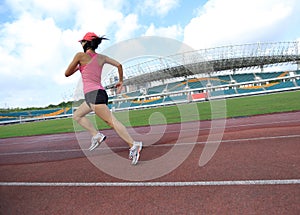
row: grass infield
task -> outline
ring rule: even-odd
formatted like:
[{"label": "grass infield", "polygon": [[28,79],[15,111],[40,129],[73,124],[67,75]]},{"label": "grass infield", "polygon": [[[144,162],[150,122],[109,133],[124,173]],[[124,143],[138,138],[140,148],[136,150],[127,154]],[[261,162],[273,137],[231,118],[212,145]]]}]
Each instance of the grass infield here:
[{"label": "grass infield", "polygon": [[[182,104],[174,106],[170,106],[144,109],[118,112],[114,113],[116,117],[127,127],[143,126],[147,125],[175,123],[198,120],[209,120],[226,117],[226,118],[250,116],[254,115],[294,111],[300,111],[300,91],[291,91],[288,92],[255,96],[228,99],[226,100],[219,100],[208,102],[203,102],[186,104]],[[75,124],[75,127],[71,118],[60,119],[34,122],[19,124],[0,126],[0,138],[5,138],[19,136],[27,136],[47,134],[63,133],[84,130],[79,126]],[[109,128],[103,121],[91,114],[90,118],[98,128],[100,130]]]}]

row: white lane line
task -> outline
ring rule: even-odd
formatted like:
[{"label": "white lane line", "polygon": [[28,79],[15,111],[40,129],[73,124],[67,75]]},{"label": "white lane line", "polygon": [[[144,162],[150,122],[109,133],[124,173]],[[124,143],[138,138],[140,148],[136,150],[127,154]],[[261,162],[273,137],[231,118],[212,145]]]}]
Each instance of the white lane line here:
[{"label": "white lane line", "polygon": [[[279,136],[263,137],[249,138],[235,139],[221,140],[221,143],[240,142],[250,141],[265,140],[281,139],[296,138],[300,138],[300,135],[282,135],[284,136]],[[209,141],[205,142],[201,141],[203,142],[187,143],[177,143],[176,146],[181,146],[195,144],[204,144],[215,143],[219,143],[219,141]],[[168,147],[176,145],[174,144],[163,144],[159,145],[151,145],[151,147]],[[286,142],[282,143],[283,144]]]},{"label": "white lane line", "polygon": [[227,181],[203,181],[181,182],[0,182],[0,186],[6,186],[17,187],[21,186],[34,187],[173,187],[196,186],[224,186],[259,185],[296,185],[300,184],[300,179],[288,179],[284,180],[249,180]]},{"label": "white lane line", "polygon": [[0,156],[17,155],[20,155],[35,154],[53,153],[63,153],[76,152],[80,152],[85,150],[77,149],[67,149],[65,150],[54,150],[44,151],[46,150],[40,151],[36,151],[20,152],[12,152],[4,153],[0,153]]},{"label": "white lane line", "polygon": [[[247,127],[247,126],[251,127],[255,126],[268,125],[280,124],[281,125],[284,123],[289,123],[300,122],[300,120],[281,120],[283,121],[271,122],[265,122],[251,123],[236,125],[228,125],[227,121],[225,127],[214,126],[213,129],[223,128],[225,129],[234,128]],[[195,129],[194,127],[186,129],[181,130],[181,132],[189,132],[196,131],[200,132],[206,130],[210,130],[212,129],[211,126],[209,126],[205,128],[197,128]],[[40,142],[40,140],[35,140],[37,141],[32,141],[28,143],[21,142],[11,143],[0,143],[0,147],[2,146],[26,144],[34,144]],[[174,133],[178,133],[178,130],[172,130],[165,132],[165,134]],[[151,135],[163,134],[161,132],[152,132]],[[113,137],[118,136],[117,134],[112,134],[109,136]],[[230,118],[228,119],[224,119],[227,120],[235,120],[235,118]],[[55,140],[60,140],[58,136]],[[192,123],[193,121],[191,122],[182,122],[185,123]],[[159,126],[167,126],[165,125],[156,125]],[[75,140],[71,138],[69,138],[67,139],[73,140]],[[88,136],[86,139],[89,140]],[[219,120],[221,119],[217,119],[215,120]],[[200,124],[201,126],[201,122],[200,120]],[[152,126],[147,126],[150,127]]]},{"label": "white lane line", "polygon": [[[54,150],[44,151],[46,150],[41,151],[37,151],[19,152],[14,152],[0,153],[0,156],[20,155],[37,154],[57,153],[79,152],[88,151],[90,151],[87,149],[67,149],[65,150]],[[221,143],[238,142],[252,141],[263,140],[283,139],[294,138],[300,138],[300,135],[285,135],[281,136],[261,137],[251,138],[235,139],[223,140],[222,139]],[[201,141],[203,142],[187,143],[177,143],[176,146],[182,146],[194,144],[195,145],[204,144],[215,143],[219,141],[211,141],[205,142]],[[123,149],[127,149],[129,147],[123,146],[125,147],[119,146],[121,147],[117,147],[101,148],[94,151],[98,151],[111,150]],[[154,145],[144,146],[147,147],[170,147],[175,145],[175,143],[173,144],[168,144]]]}]

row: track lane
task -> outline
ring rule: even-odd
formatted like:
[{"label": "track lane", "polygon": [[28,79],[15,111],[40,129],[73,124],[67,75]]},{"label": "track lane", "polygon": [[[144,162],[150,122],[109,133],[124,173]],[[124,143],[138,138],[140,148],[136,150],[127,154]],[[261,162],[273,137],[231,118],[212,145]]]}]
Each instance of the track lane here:
[{"label": "track lane", "polygon": [[[168,213],[195,214],[203,213],[208,214],[224,213],[255,214],[299,214],[300,184],[259,184],[246,185],[241,184],[233,186],[227,185],[150,187],[144,186],[100,187],[36,186],[31,187],[21,186],[16,187],[8,186],[0,186],[0,206],[1,212],[15,214],[19,212],[26,214],[38,213],[49,214],[71,213],[75,214],[89,214],[135,213],[143,211],[148,214]],[[189,157],[175,170],[166,175],[149,182],[211,182],[230,181],[234,182],[243,181],[275,181],[295,179],[300,180],[300,161],[299,112],[296,112],[227,120],[223,141],[215,154],[208,164],[202,167],[197,164],[209,131],[209,122],[204,122],[195,146]],[[85,156],[70,159],[66,158],[59,161],[55,157],[60,153],[56,151],[55,155],[47,155],[50,160],[38,163],[0,164],[0,182],[46,182],[77,183],[114,182],[119,183],[124,181],[110,176],[96,168]],[[167,152],[172,146],[174,138],[168,134],[156,145],[150,145],[144,148],[140,165]],[[72,146],[76,149],[72,138],[64,145],[58,137],[58,142],[47,149],[68,150],[68,146]],[[127,150],[115,150],[121,156],[127,157]],[[110,156],[108,154],[96,152],[93,156]],[[186,132],[186,138],[193,133],[193,127],[191,123],[191,130]],[[110,139],[114,141],[119,139],[112,132]],[[147,131],[142,128],[136,128],[141,133]],[[21,155],[10,155],[16,159]],[[174,133],[176,126],[169,131]],[[66,157],[71,152],[64,152]],[[189,143],[182,139],[181,143]],[[113,147],[121,147],[112,143]],[[14,144],[14,147],[23,144]],[[56,159],[51,161],[52,156]],[[34,146],[37,142],[30,144]]]}]

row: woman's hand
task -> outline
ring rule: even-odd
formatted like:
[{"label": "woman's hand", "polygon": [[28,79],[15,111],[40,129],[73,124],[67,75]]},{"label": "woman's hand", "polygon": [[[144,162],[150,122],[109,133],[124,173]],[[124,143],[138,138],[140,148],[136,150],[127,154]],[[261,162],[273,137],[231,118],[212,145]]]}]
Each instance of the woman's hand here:
[{"label": "woman's hand", "polygon": [[123,86],[123,81],[120,81],[115,85],[117,89],[117,94],[121,93]]}]

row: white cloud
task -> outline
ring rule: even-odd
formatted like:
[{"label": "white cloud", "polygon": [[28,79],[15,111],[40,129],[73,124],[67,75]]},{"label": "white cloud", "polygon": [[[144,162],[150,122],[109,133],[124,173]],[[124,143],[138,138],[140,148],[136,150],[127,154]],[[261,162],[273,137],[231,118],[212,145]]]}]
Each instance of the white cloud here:
[{"label": "white cloud", "polygon": [[198,16],[192,19],[188,25],[184,28],[184,42],[196,48],[203,48],[232,43],[256,42],[262,38],[267,38],[269,34],[274,33],[271,31],[274,26],[279,27],[282,21],[289,18],[290,14],[294,12],[293,9],[296,2],[295,0],[288,0],[284,1],[278,0],[251,0],[247,1],[235,0],[229,0],[225,1],[221,0],[209,0],[206,4],[199,12]]},{"label": "white cloud", "polygon": [[1,46],[3,50],[0,55],[10,59],[10,61],[3,63],[6,68],[11,67],[7,71],[1,71],[13,75],[24,76],[28,76],[41,73],[46,66],[50,66],[54,63],[49,61],[49,58],[52,58],[56,56],[56,52],[59,47],[60,34],[61,34],[60,30],[56,27],[52,19],[48,18],[43,20],[36,20],[29,14],[25,13],[17,20],[11,24],[6,24],[1,30],[2,35],[1,40]]},{"label": "white cloud", "polygon": [[144,35],[145,36],[158,36],[170,38],[177,39],[181,37],[183,33],[183,31],[182,27],[178,25],[174,25],[166,27],[160,27],[156,28],[154,24],[152,23],[146,31]]},{"label": "white cloud", "polygon": [[[300,40],[298,27],[300,5],[298,0],[226,0],[209,0],[203,9],[199,7],[197,16],[193,18],[187,26],[180,26],[174,17],[168,17],[169,12],[179,6],[179,0],[149,0],[145,1],[113,0],[73,0],[53,1],[31,0],[10,0],[5,2],[5,8],[0,4],[0,14],[3,18],[0,22],[0,87],[0,108],[5,103],[11,107],[43,106],[61,101],[61,94],[74,88],[80,77],[79,73],[69,78],[64,78],[64,71],[76,52],[83,50],[77,41],[88,31],[93,31],[97,34],[106,36],[111,39],[102,43],[98,51],[119,41],[142,35],[167,37],[180,40],[184,36],[184,42],[194,48],[209,47],[225,43],[238,43],[261,40],[266,37],[274,39],[281,38],[294,38]],[[159,16],[159,19],[149,20],[149,16]],[[171,23],[164,27],[159,23]],[[181,6],[189,2],[180,1]]]},{"label": "white cloud", "polygon": [[81,3],[81,5],[78,9],[78,11],[74,14],[76,21],[76,28],[79,29],[83,30],[84,32],[91,31],[92,31],[98,34],[104,34],[109,31],[109,28],[123,18],[123,16],[121,12],[112,9],[108,9],[104,7],[101,1],[86,1],[83,3]]},{"label": "white cloud", "polygon": [[115,37],[117,42],[124,40],[129,39],[133,36],[134,32],[140,28],[140,26],[138,23],[138,16],[135,14],[129,14],[129,15],[124,18],[125,19],[120,19],[118,25],[118,30],[116,33]]},{"label": "white cloud", "polygon": [[[115,30],[119,24],[120,26],[120,32],[131,34],[137,26],[137,17],[133,14],[125,17],[121,12],[112,8],[112,5],[106,7],[101,1],[87,0],[83,2],[78,0],[70,0],[57,2],[33,0],[13,0],[8,3],[13,18],[4,23],[0,22],[0,58],[2,59],[0,64],[1,90],[0,98],[1,102],[0,106],[6,103],[11,107],[39,106],[46,102],[44,105],[60,101],[62,92],[67,91],[77,83],[80,76],[81,75],[77,74],[69,78],[64,78],[64,72],[75,53],[83,50],[77,41],[88,31],[93,31],[98,34],[110,34],[111,37],[116,33],[108,31],[113,25]],[[136,26],[131,27],[130,23],[136,19]],[[115,0],[111,3],[118,4],[119,0]],[[64,27],[64,22],[70,23]],[[126,26],[120,25],[126,22]],[[69,17],[74,18],[71,22]],[[27,98],[35,98],[31,100]]]},{"label": "white cloud", "polygon": [[159,16],[164,16],[171,10],[179,6],[179,0],[148,0],[144,1],[140,8],[143,14],[149,14],[154,16],[158,15]]}]

